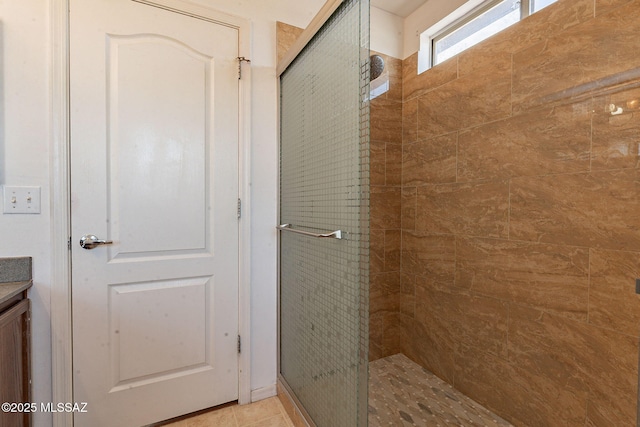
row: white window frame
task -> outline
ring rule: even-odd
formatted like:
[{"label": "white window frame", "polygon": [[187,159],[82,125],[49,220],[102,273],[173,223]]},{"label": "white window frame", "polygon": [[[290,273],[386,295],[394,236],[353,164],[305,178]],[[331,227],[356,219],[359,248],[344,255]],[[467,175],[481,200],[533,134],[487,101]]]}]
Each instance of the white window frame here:
[{"label": "white window frame", "polygon": [[[441,20],[420,34],[420,49],[418,53],[418,74],[419,74],[433,67],[433,40],[454,31],[501,1],[502,0],[469,0],[461,6]],[[520,0],[521,6],[521,20],[533,13],[531,9],[536,0]]]}]

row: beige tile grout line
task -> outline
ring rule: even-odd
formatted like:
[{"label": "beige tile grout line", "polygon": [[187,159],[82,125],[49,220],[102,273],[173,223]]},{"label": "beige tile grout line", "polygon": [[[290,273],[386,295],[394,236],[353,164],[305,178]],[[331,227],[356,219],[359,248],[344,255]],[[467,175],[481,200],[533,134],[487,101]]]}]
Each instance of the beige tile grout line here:
[{"label": "beige tile grout line", "polygon": [[235,422],[235,427],[238,427],[239,425],[239,423],[236,414],[236,408],[240,406],[239,405],[235,405],[230,407],[233,416],[234,424]]}]

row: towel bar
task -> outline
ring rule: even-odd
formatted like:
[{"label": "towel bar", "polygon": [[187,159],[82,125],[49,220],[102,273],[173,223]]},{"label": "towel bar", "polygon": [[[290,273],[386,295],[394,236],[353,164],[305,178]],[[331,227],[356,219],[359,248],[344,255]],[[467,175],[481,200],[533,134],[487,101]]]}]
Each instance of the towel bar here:
[{"label": "towel bar", "polygon": [[329,233],[320,234],[294,229],[293,229],[291,224],[283,224],[276,226],[276,229],[283,231],[289,231],[294,233],[301,234],[313,237],[320,238],[324,238],[343,239],[341,230],[337,230]]}]

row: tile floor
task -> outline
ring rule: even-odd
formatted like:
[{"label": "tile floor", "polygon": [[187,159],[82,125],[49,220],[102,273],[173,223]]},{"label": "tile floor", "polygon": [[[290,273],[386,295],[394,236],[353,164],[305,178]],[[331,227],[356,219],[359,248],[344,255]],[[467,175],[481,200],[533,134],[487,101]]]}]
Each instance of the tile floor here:
[{"label": "tile floor", "polygon": [[168,424],[166,424],[162,427],[294,427],[286,413],[282,405],[276,396],[247,405],[234,405],[215,410]]},{"label": "tile floor", "polygon": [[[429,427],[513,427],[509,423],[466,396],[401,354],[397,354],[370,363],[369,396],[369,427],[406,427],[410,426]],[[233,405],[164,425],[171,427],[294,427],[277,396],[243,406]],[[334,427],[352,427],[350,426],[330,426]]]},{"label": "tile floor", "polygon": [[420,366],[401,354],[396,354],[370,363],[369,392],[369,427],[395,426],[402,427],[409,426],[432,427],[496,427],[511,426],[511,424],[499,417]]}]

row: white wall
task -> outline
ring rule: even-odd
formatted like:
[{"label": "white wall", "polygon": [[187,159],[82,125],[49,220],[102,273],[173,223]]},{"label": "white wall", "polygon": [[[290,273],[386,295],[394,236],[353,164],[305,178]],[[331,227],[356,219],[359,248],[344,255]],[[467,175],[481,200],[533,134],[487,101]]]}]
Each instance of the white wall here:
[{"label": "white wall", "polygon": [[375,51],[381,53],[400,59],[404,59],[403,44],[403,28],[404,22],[403,18],[380,9],[371,6],[370,19],[370,49]]},{"label": "white wall", "polygon": [[426,0],[424,4],[411,14],[405,18],[400,17],[375,7],[371,7],[371,23],[370,28],[371,36],[370,45],[371,49],[400,59],[405,59],[419,50],[420,46],[420,34],[467,2],[469,0]]},{"label": "white wall", "polygon": [[[15,256],[33,256],[34,286],[30,292],[32,307],[33,400],[37,402],[51,402],[51,372],[49,315],[50,311],[50,263],[49,142],[49,52],[48,37],[49,21],[47,0],[7,0],[0,3],[0,184],[40,186],[42,200],[41,215],[0,215],[0,257]],[[45,414],[36,413],[34,419],[36,427],[51,425],[50,417]]]},{"label": "white wall", "polygon": [[451,13],[466,2],[468,0],[427,0],[424,4],[413,13],[405,18],[404,23],[404,53],[401,59],[405,59],[419,50],[420,40],[420,34]]},{"label": "white wall", "polygon": [[[56,0],[0,0],[0,158],[0,184],[42,186],[42,213],[38,215],[0,215],[0,257],[17,256],[33,256],[35,286],[29,294],[32,300],[33,356],[33,398],[35,402],[51,402],[51,386],[50,290],[51,286],[50,249],[51,224],[49,192],[50,178],[50,69],[49,3]],[[325,0],[195,0],[201,4],[250,20],[253,30],[251,60],[253,82],[252,141],[252,228],[253,256],[251,265],[252,275],[252,390],[272,387],[276,379],[276,255],[277,159],[277,93],[275,41],[275,20],[305,28]],[[37,413],[34,418],[36,427],[52,425],[50,415]]]}]

